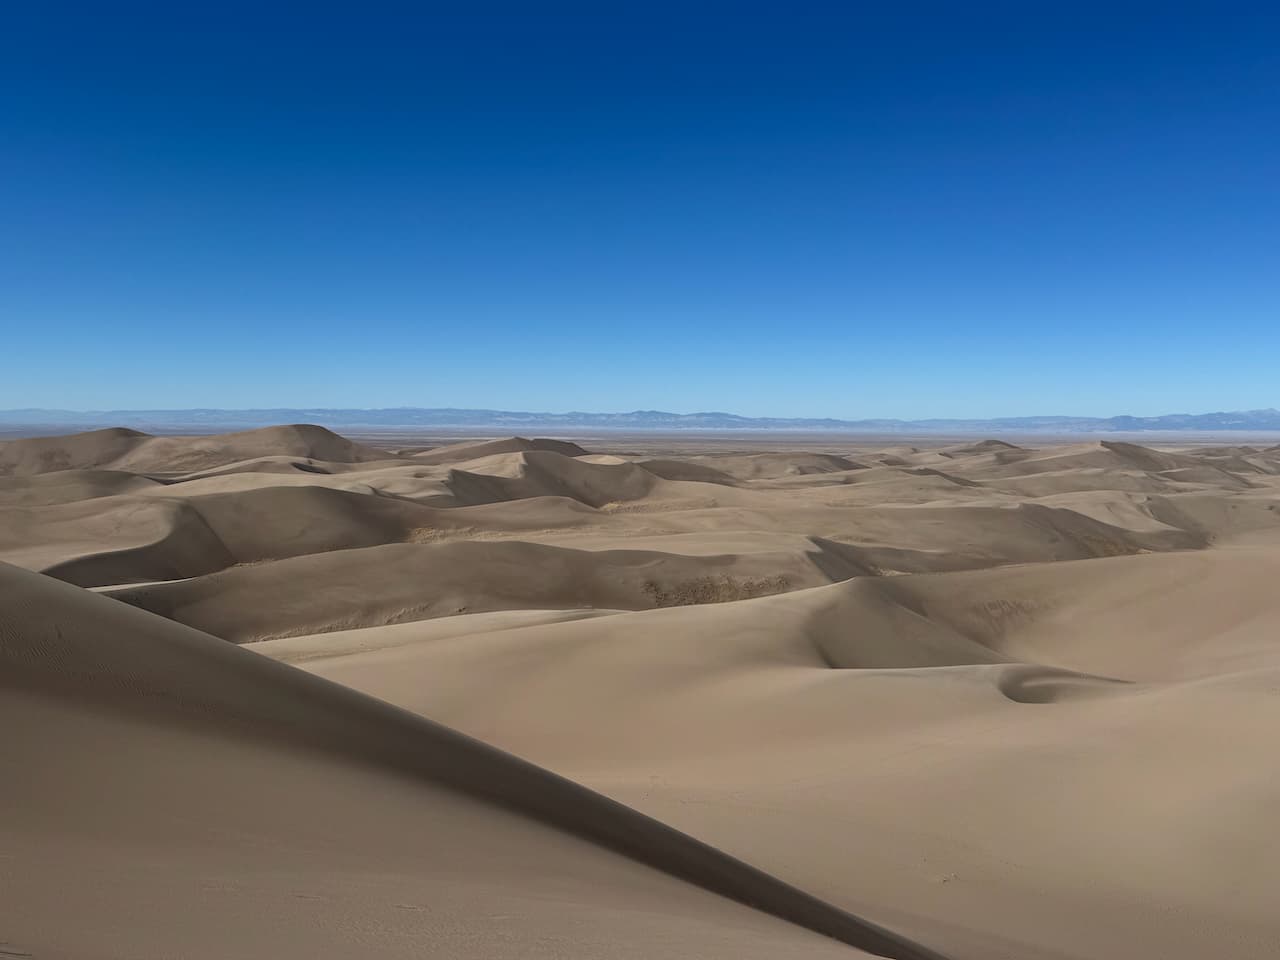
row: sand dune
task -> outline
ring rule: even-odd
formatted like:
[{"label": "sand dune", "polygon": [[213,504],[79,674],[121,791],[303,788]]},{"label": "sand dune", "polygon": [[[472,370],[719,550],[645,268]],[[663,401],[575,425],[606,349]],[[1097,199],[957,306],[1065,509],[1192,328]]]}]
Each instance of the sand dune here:
[{"label": "sand dune", "polygon": [[254,489],[234,494],[212,494],[185,499],[114,497],[24,511],[0,525],[0,557],[83,586],[199,576],[236,564],[385,543],[402,539],[429,521],[430,511],[413,503],[310,486]]},{"label": "sand dune", "polygon": [[768,479],[785,476],[833,473],[861,469],[864,465],[844,457],[822,454],[788,453],[783,454],[766,453],[760,454],[713,456],[700,457],[693,460],[694,464],[708,467],[739,480]]},{"label": "sand dune", "polygon": [[635,461],[646,471],[662,479],[734,485],[737,479],[730,474],[710,465],[683,460],[660,458],[648,458]]},{"label": "sand dune", "polygon": [[[786,454],[736,458],[772,475],[744,481],[700,462],[658,459],[601,463],[540,449],[491,454],[443,467],[372,453],[366,462],[324,461],[311,457],[264,455],[190,473],[153,470],[164,482],[119,470],[69,470],[5,478],[0,493],[0,558],[89,586],[197,576],[238,564],[401,541],[510,536],[574,546],[556,531],[575,528],[624,549],[632,538],[727,530],[797,533],[848,545],[864,566],[890,572],[918,572],[1196,547],[1214,536],[1200,515],[1217,507],[1252,517],[1260,500],[1226,503],[1223,492],[1271,491],[1257,473],[1252,481],[1211,464],[1163,470],[1177,457],[1098,445],[1030,457],[1027,475],[990,476],[992,462],[1009,448],[980,446],[908,453],[903,465],[840,470],[850,459],[825,457],[826,472],[816,472],[813,455],[802,455],[794,473],[780,468]],[[217,451],[233,458],[276,435],[295,439],[301,428],[206,441],[179,437],[184,450]],[[1124,470],[1087,466],[1047,471],[1045,463],[1121,456]],[[82,448],[93,435],[79,435],[64,446]],[[130,444],[166,440],[128,434]],[[604,513],[576,513],[550,500]],[[1133,468],[1138,461],[1162,469],[1154,474]],[[1086,492],[1100,494],[1089,500],[1067,495]],[[14,441],[36,449],[44,441]],[[1140,503],[1127,494],[1152,494]],[[946,470],[919,464],[946,463]]]},{"label": "sand dune", "polygon": [[[0,756],[6,771],[0,830],[10,854],[3,898],[10,911],[6,935],[26,955],[42,952],[225,956],[229,950],[304,956],[344,949],[404,955],[476,956],[587,955],[609,942],[608,955],[641,957],[656,949],[696,955],[706,950],[764,957],[790,950],[817,957],[849,954],[818,934],[905,960],[933,954],[573,783],[432,723],[141,612],[11,567],[0,567],[5,725],[29,734],[8,740]],[[75,909],[76,923],[57,922]]]},{"label": "sand dune", "polygon": [[0,952],[46,956],[832,957],[861,955],[991,960],[1270,958],[1280,953],[1280,926],[1273,917],[1275,726],[1280,675],[1280,448],[1241,445],[1160,449],[1110,441],[1034,448],[993,441],[692,451],[691,443],[591,452],[563,441],[512,438],[390,453],[305,425],[194,439],[113,430],[0,444],[0,561],[0,624],[0,718],[16,735],[0,739],[0,903]]},{"label": "sand dune", "polygon": [[[241,489],[207,494],[193,488],[162,487],[147,497],[103,497],[100,501],[67,503],[40,509],[0,509],[0,560],[35,569],[85,587],[193,577],[229,567],[328,551],[407,541],[435,541],[487,535],[517,535],[524,530],[543,532],[579,526],[589,521],[590,509],[568,498],[542,498],[444,510],[369,490],[363,492],[311,485],[249,485]],[[196,496],[177,496],[189,488]]]},{"label": "sand dune", "polygon": [[468,470],[456,469],[449,472],[448,485],[460,504],[467,505],[540,496],[563,496],[597,507],[610,503],[640,499],[651,493],[658,484],[658,477],[629,462],[614,465],[584,463],[554,452],[532,451],[470,461]]},{"label": "sand dune", "polygon": [[[1209,658],[1265,642],[1280,611],[1265,595],[1274,562],[1223,598],[1270,609],[1252,636],[1214,631],[1205,601],[1240,571],[1229,571],[1171,609],[1149,638],[1123,654],[1114,649],[1142,623],[1120,587],[1132,566],[1202,560],[1199,554],[1055,564],[1076,597],[1050,631],[1037,632],[1035,614],[1019,614],[1037,587],[1028,581],[1000,594],[998,570],[855,582],[727,605],[644,612],[411,643],[400,635],[394,645],[310,661],[305,668],[440,719],[607,792],[853,909],[894,918],[895,926],[959,958],[1044,958],[1118,956],[1203,957],[1229,943],[1232,957],[1266,957],[1277,945],[1267,880],[1276,842],[1260,835],[1276,765],[1265,726],[1279,717],[1272,693],[1280,659],[1271,643],[1248,662],[1201,661],[1204,668],[1234,671],[1189,683],[1128,682],[1036,662],[1053,658],[1093,670],[1120,667],[1119,656],[1154,666],[1193,645]],[[874,881],[851,874],[854,860],[881,865]],[[1054,567],[1018,567],[1025,580],[1050,579]],[[1151,588],[1167,579],[1169,570],[1137,571]],[[1224,819],[1216,810],[1226,789],[1238,815]],[[1095,630],[1119,610],[1125,616],[1105,638]],[[1096,601],[1087,575],[1110,591]],[[341,633],[312,642],[340,643]]]},{"label": "sand dune", "polygon": [[0,443],[0,475],[18,474],[24,475],[63,470],[101,467],[121,459],[152,437],[138,431],[122,428],[111,428],[66,436],[18,439]]},{"label": "sand dune", "polygon": [[386,455],[354,443],[321,427],[304,424],[267,428],[209,437],[155,437],[137,431],[115,428],[61,437],[11,440],[0,446],[0,474],[28,475],[68,469],[108,468],[138,472],[187,472],[270,454],[305,457],[338,462],[377,459]]},{"label": "sand dune", "polygon": [[553,608],[643,609],[738,599],[823,583],[861,571],[851,565],[842,567],[838,553],[816,560],[807,554],[753,554],[692,557],[636,550],[582,551],[517,541],[398,544],[311,556],[230,570],[210,576],[115,591],[113,597],[235,642],[502,609]]},{"label": "sand dune", "polygon": [[13,507],[48,506],[128,493],[138,493],[161,485],[156,481],[124,471],[86,470],[66,470],[31,476],[0,478],[0,508]]},{"label": "sand dune", "polygon": [[1139,470],[1156,473],[1186,467],[1194,467],[1202,464],[1194,458],[1186,455],[1156,451],[1135,444],[1113,441],[1100,442],[1043,450],[990,448],[992,462],[985,470],[986,475],[1023,475],[1079,468],[1100,468],[1116,470]]},{"label": "sand dune", "polygon": [[550,439],[513,437],[505,439],[454,444],[433,448],[412,455],[415,460],[429,464],[450,464],[499,454],[535,451],[548,451],[568,457],[576,457],[588,453],[585,449],[574,443]]}]

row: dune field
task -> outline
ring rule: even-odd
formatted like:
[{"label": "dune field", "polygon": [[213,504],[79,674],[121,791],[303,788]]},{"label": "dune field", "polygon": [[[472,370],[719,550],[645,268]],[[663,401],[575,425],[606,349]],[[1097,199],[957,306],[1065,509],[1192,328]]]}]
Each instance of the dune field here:
[{"label": "dune field", "polygon": [[1094,440],[1029,448],[991,439],[929,445],[786,446],[662,450],[515,438],[384,450],[301,424],[208,437],[159,437],[122,429],[0,442],[0,938],[0,958],[438,957],[443,958],[898,958],[902,960],[1193,960],[1279,956],[1280,664],[1280,446],[1160,447]]}]

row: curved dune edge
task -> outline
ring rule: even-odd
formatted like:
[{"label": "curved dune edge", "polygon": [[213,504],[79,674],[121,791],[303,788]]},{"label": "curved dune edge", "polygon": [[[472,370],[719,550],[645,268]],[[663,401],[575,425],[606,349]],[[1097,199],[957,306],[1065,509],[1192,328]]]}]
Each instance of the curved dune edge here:
[{"label": "curved dune edge", "polygon": [[10,565],[0,565],[0,662],[3,685],[21,693],[51,696],[156,722],[318,751],[434,783],[528,816],[721,895],[871,953],[896,960],[941,960],[941,955],[835,907],[642,814],[551,773],[424,718],[144,612]]},{"label": "curved dune edge", "polygon": [[230,569],[210,576],[112,591],[115,598],[229,641],[245,642],[491,610],[531,608],[574,609],[645,609],[774,594],[799,587],[822,585],[854,575],[857,569],[820,553],[690,556],[642,550],[585,551],[515,541],[400,544],[309,555],[274,563]]}]

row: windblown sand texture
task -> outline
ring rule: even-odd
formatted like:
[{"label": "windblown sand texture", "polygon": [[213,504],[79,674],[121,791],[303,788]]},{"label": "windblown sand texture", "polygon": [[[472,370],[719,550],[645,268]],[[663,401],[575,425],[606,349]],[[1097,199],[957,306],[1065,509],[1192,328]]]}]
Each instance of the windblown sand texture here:
[{"label": "windblown sand texture", "polygon": [[516,437],[394,453],[353,442],[316,426],[288,426],[195,439],[116,430],[0,443],[0,918],[0,957],[823,958],[877,956],[917,960],[1189,960],[1280,957],[1280,447],[1157,449],[1111,441],[1028,449],[995,440],[937,446],[645,455]]}]

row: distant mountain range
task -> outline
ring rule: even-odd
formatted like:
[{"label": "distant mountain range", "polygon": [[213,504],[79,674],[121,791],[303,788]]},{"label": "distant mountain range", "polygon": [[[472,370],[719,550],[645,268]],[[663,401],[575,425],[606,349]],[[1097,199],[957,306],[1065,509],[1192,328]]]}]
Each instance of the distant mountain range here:
[{"label": "distant mountain range", "polygon": [[1120,416],[1105,418],[1058,416],[928,420],[799,418],[753,418],[718,412],[682,414],[648,410],[625,413],[544,413],[472,409],[403,407],[378,409],[212,409],[77,411],[34,409],[0,411],[0,425],[13,428],[91,429],[108,425],[160,431],[249,428],[271,424],[305,422],[337,428],[484,430],[508,433],[549,433],[586,429],[604,431],[756,431],[841,432],[870,434],[1123,433],[1158,431],[1199,432],[1280,432],[1280,411],[1274,409],[1149,417]]}]

